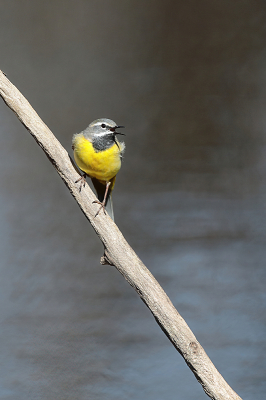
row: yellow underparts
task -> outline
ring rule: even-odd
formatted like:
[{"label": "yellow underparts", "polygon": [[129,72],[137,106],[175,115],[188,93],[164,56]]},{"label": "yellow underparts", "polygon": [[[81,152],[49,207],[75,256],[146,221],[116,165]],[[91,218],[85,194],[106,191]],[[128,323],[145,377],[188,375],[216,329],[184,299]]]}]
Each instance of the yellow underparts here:
[{"label": "yellow underparts", "polygon": [[106,150],[98,152],[95,151],[91,142],[85,138],[82,134],[76,134],[73,141],[74,149],[74,158],[79,168],[83,171],[89,176],[97,179],[104,184],[112,180],[112,185],[111,190],[114,185],[115,179],[111,180],[114,178],[120,169],[121,165],[121,161],[120,157],[121,151],[116,144]]}]

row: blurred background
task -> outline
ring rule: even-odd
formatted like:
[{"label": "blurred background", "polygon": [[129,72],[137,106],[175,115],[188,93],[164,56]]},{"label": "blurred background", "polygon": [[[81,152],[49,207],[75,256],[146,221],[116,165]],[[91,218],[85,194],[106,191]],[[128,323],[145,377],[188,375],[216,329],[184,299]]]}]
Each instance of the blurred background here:
[{"label": "blurred background", "polygon": [[[266,4],[263,0],[229,1],[83,0],[56,0],[52,1],[0,0],[0,68],[25,96],[71,155],[71,135],[82,130],[94,119],[105,117],[125,126],[127,148],[122,168],[117,177],[114,200],[116,222],[129,242],[165,290],[220,372],[236,392],[247,400],[265,398],[266,361],[265,293],[266,223],[265,203],[266,197]],[[12,112],[0,101],[0,236],[1,263],[0,268],[0,400],[96,399],[121,400],[127,399],[166,400],[179,399],[202,400],[208,398],[180,356],[167,339],[137,295],[113,267],[99,265],[102,245],[47,158]]]}]

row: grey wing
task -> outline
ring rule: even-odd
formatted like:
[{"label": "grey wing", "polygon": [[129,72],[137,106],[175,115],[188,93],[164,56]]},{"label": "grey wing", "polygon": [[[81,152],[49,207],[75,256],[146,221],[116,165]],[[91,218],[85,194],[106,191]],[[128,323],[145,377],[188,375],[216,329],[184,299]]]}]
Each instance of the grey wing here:
[{"label": "grey wing", "polygon": [[120,158],[122,161],[123,157],[125,150],[126,147],[124,142],[119,142],[120,152]]}]

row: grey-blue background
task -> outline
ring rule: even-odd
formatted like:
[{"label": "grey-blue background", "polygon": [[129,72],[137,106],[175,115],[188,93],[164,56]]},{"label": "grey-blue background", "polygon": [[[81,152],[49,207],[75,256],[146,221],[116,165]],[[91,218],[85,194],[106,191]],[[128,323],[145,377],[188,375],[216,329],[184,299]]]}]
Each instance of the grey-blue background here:
[{"label": "grey-blue background", "polygon": [[[126,238],[159,281],[218,369],[237,393],[247,400],[265,399],[266,345],[265,312],[266,164],[265,160],[266,94],[266,3],[258,0],[215,1],[65,0],[44,1],[0,0],[0,67],[26,97],[63,145],[71,152],[71,137],[98,117],[108,117],[125,126],[127,149],[122,169],[118,176],[114,194],[115,219]],[[5,104],[0,101],[0,236],[0,322],[0,400],[96,399],[121,400],[128,399],[163,400],[182,399],[198,400],[208,398],[182,359],[165,337],[144,305],[115,269],[98,265],[103,248],[93,231],[41,150]]]}]

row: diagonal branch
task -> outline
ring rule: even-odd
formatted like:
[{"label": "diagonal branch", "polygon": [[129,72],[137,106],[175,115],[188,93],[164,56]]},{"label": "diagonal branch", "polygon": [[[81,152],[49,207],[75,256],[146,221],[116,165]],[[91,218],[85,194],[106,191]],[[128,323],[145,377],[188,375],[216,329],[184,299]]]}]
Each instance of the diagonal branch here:
[{"label": "diagonal branch", "polygon": [[98,204],[93,204],[95,196],[87,184],[80,193],[79,186],[74,182],[80,177],[73,166],[69,155],[17,88],[4,75],[0,70],[0,94],[6,104],[15,114],[41,147],[54,166],[80,207],[85,216],[89,220],[104,246],[105,251],[101,263],[115,266],[128,282],[135,290],[150,310],[161,328],[178,351],[183,357],[208,396],[215,400],[241,400],[219,373],[186,323],[174,307],[170,300],[159,284],[128,244],[116,225],[108,216],[102,213],[95,217],[98,208]]}]

